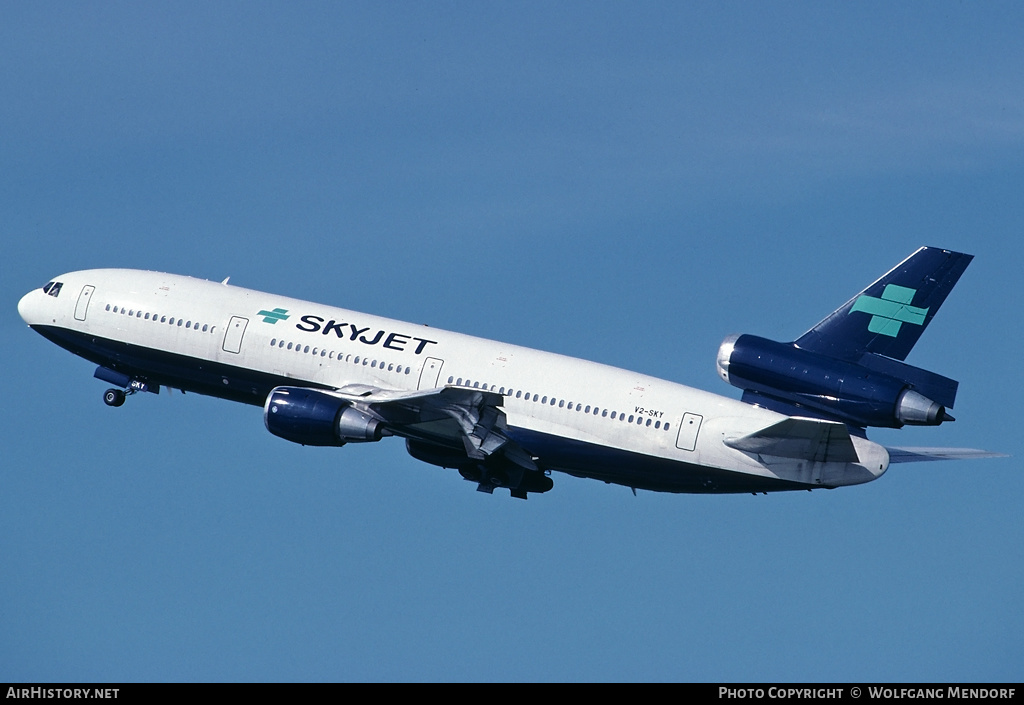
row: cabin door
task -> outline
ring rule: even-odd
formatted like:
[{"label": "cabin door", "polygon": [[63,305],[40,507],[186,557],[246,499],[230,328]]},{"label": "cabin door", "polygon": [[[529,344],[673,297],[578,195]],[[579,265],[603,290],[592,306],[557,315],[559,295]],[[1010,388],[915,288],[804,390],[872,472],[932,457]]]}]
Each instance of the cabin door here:
[{"label": "cabin door", "polygon": [[91,300],[95,287],[91,285],[86,285],[83,289],[78,299],[74,314],[75,319],[81,321],[85,321],[89,303]]},{"label": "cabin door", "polygon": [[232,353],[239,353],[241,348],[242,339],[249,320],[243,317],[235,316],[231,318],[226,331],[223,344],[223,350]]},{"label": "cabin door", "polygon": [[437,387],[440,374],[443,364],[443,360],[436,358],[428,357],[424,362],[420,375],[417,389],[432,389]]},{"label": "cabin door", "polygon": [[693,451],[696,445],[696,441],[702,419],[702,416],[694,413],[684,413],[677,437],[676,444],[677,448],[688,451]]}]

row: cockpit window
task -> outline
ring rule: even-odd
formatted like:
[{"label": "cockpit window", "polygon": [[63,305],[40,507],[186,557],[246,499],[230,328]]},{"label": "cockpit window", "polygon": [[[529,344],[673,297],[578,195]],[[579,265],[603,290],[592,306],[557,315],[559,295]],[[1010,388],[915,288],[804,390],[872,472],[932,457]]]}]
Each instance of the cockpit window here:
[{"label": "cockpit window", "polygon": [[46,284],[43,288],[44,293],[46,293],[51,296],[56,297],[58,296],[62,287],[62,282],[57,282],[51,281]]}]

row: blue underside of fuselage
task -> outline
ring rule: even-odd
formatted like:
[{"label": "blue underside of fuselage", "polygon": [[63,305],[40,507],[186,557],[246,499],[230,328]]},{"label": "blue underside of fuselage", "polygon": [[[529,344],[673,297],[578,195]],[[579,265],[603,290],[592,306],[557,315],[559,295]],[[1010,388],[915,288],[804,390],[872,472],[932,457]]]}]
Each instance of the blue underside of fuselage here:
[{"label": "blue underside of fuselage", "polygon": [[[512,439],[535,457],[542,468],[639,489],[679,493],[744,493],[812,489],[807,485],[717,469],[566,438],[523,428],[510,427],[507,432]],[[95,364],[147,381],[152,388],[161,385],[261,407],[274,387],[291,386],[330,389],[324,385],[129,344],[58,327],[31,326],[46,339]]]}]

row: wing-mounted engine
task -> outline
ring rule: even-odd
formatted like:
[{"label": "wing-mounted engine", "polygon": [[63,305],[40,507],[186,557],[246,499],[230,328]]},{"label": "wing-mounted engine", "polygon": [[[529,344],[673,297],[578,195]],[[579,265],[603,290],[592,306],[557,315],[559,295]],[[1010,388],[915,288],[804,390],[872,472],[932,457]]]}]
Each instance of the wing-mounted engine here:
[{"label": "wing-mounted engine", "polygon": [[296,443],[313,446],[340,446],[354,442],[374,442],[391,433],[387,431],[381,421],[364,411],[356,408],[347,400],[323,391],[296,387],[277,387],[269,394],[264,407],[264,418],[267,429],[275,435]]},{"label": "wing-mounted engine", "polygon": [[750,335],[731,336],[722,343],[717,356],[717,370],[725,381],[744,390],[743,401],[793,416],[809,416],[846,423],[856,427],[900,427],[904,425],[937,425],[954,419],[945,410],[954,404],[958,382],[903,362],[971,261],[972,255],[924,246],[791,343],[782,343]]},{"label": "wing-mounted engine", "polygon": [[954,404],[958,382],[916,367],[868,353],[857,362],[843,361],[801,349],[790,343],[781,343],[750,335],[726,337],[717,354],[717,371],[724,381],[744,390],[743,400],[794,416],[809,416],[847,423],[857,427],[901,427],[905,425],[937,425],[954,419],[945,411]]},{"label": "wing-mounted engine", "polygon": [[349,385],[340,389],[327,391],[300,387],[277,387],[269,394],[264,407],[265,426],[275,435],[298,444],[317,446],[341,446],[347,443],[379,441],[384,436],[398,435],[406,438],[408,451],[413,457],[438,466],[458,469],[464,478],[477,484],[480,491],[492,492],[495,487],[509,488],[512,496],[525,499],[528,492],[540,493],[551,489],[553,483],[536,464],[533,457],[508,437],[501,395],[484,390],[448,386],[436,389],[411,391],[387,390],[361,385]]}]

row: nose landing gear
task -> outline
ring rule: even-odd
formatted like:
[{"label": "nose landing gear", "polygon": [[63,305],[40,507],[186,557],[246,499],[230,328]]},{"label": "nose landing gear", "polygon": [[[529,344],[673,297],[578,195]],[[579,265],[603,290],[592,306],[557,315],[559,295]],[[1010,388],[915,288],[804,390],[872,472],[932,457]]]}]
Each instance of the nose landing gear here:
[{"label": "nose landing gear", "polygon": [[104,392],[103,401],[107,406],[116,407],[123,405],[127,396],[138,392],[147,391],[157,392],[160,387],[151,387],[149,383],[142,379],[132,377],[126,374],[105,368],[101,366],[94,373],[94,377],[121,387],[108,389]]},{"label": "nose landing gear", "polygon": [[103,400],[106,405],[113,407],[118,407],[124,404],[126,397],[125,392],[121,390],[112,388],[105,391],[103,396]]}]

